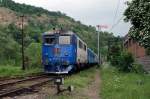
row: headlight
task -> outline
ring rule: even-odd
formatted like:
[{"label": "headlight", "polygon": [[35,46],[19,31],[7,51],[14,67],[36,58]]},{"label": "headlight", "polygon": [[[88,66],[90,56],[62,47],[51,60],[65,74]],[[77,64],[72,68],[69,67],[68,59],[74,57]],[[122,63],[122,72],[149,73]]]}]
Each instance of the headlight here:
[{"label": "headlight", "polygon": [[66,55],[64,56],[68,56],[69,55],[68,52],[63,53]]},{"label": "headlight", "polygon": [[65,61],[64,60],[63,65],[69,65],[69,61]]}]

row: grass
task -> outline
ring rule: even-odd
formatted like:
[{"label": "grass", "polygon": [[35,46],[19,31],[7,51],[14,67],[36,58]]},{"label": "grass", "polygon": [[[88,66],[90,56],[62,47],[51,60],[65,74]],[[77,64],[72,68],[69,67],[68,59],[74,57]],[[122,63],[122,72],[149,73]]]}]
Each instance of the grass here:
[{"label": "grass", "polygon": [[23,76],[24,76],[36,73],[41,72],[41,69],[37,68],[31,69],[24,70],[26,71],[21,70],[21,67],[7,65],[3,66],[1,64],[0,69],[0,77],[11,77],[20,76],[18,77]]},{"label": "grass", "polygon": [[79,72],[79,73],[72,76],[70,77],[72,78],[70,78],[65,81],[65,85],[70,85],[71,84],[75,86],[75,87],[79,89],[82,88],[86,87],[91,81],[92,83],[92,80],[95,74],[95,69],[96,71],[95,66],[94,68],[90,68],[90,69]]},{"label": "grass", "polygon": [[102,69],[101,72],[102,85],[101,86],[101,95],[102,99],[150,99],[150,75],[143,74],[129,73],[124,73],[118,72],[118,70],[116,68],[112,67],[107,64],[105,64]]}]

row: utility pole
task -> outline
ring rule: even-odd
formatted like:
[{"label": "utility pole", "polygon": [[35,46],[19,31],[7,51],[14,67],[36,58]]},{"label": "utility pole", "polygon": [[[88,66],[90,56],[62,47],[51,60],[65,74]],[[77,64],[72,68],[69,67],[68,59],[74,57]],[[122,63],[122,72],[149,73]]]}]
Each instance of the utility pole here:
[{"label": "utility pole", "polygon": [[102,64],[102,59],[100,51],[100,33],[102,28],[106,28],[105,29],[109,27],[105,25],[97,25],[98,31],[98,40],[97,44],[99,45],[97,45],[98,49],[98,53],[97,51],[98,55],[98,63],[101,64]]},{"label": "utility pole", "polygon": [[22,70],[25,70],[25,65],[24,52],[24,17],[26,16],[23,15],[19,17],[21,17],[21,31],[22,35],[21,39],[22,43],[21,41],[22,47],[21,51],[22,53]]},{"label": "utility pole", "polygon": [[97,51],[98,55],[98,64],[101,64],[100,61],[101,58],[99,57],[101,56],[100,53],[100,36],[99,38],[101,27],[100,29],[100,25],[97,25],[98,31],[98,35],[97,46],[98,48],[97,49],[98,53]]}]

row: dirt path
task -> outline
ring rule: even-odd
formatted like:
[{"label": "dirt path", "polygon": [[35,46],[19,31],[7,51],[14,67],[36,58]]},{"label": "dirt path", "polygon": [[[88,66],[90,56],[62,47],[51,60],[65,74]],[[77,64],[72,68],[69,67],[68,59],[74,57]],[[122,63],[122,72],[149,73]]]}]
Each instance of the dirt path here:
[{"label": "dirt path", "polygon": [[94,79],[94,83],[93,81],[88,87],[83,90],[85,90],[84,93],[88,98],[89,99],[100,99],[100,95],[99,97],[100,93],[100,85],[101,81],[100,78],[100,74],[98,70],[97,71],[97,72]]}]

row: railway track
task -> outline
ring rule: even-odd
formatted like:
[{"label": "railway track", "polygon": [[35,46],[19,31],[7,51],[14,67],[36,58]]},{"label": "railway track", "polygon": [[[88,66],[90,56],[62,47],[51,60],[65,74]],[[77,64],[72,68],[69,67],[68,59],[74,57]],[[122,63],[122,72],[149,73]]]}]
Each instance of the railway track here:
[{"label": "railway track", "polygon": [[55,77],[50,77],[46,75],[42,75],[40,76],[32,77],[20,80],[12,81],[13,82],[1,83],[0,86],[0,98],[2,97],[9,96],[13,94],[19,93],[24,91],[34,89],[34,88],[42,85],[53,80],[54,78]]},{"label": "railway track", "polygon": [[[7,82],[17,81],[18,80],[25,79],[38,76],[45,75],[45,73],[41,72],[39,73],[34,73],[28,76],[24,77],[9,77],[11,78],[7,77],[9,78],[4,77],[0,77],[0,84]],[[31,75],[32,75],[32,76],[31,77]]]}]

